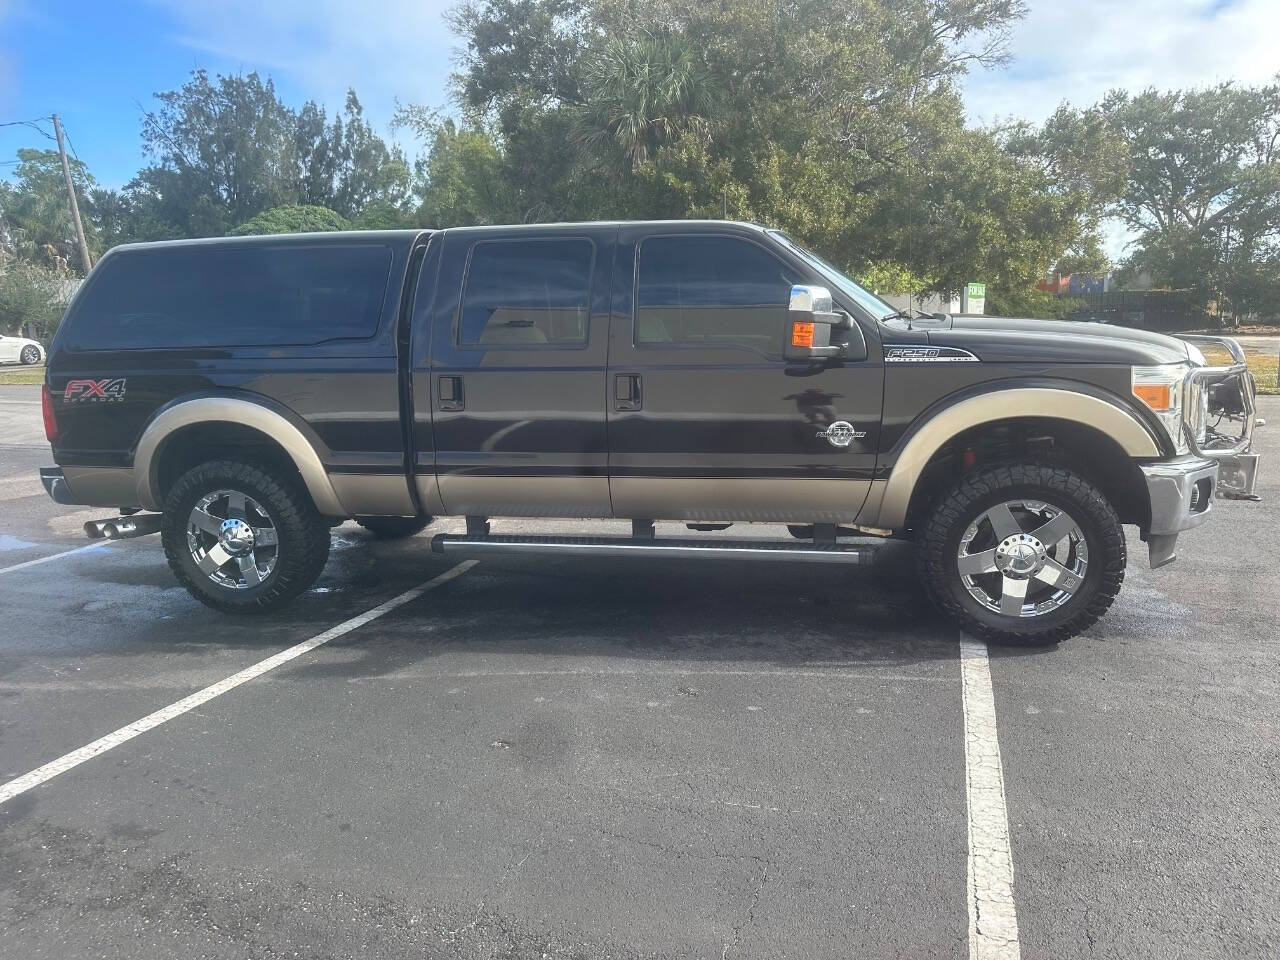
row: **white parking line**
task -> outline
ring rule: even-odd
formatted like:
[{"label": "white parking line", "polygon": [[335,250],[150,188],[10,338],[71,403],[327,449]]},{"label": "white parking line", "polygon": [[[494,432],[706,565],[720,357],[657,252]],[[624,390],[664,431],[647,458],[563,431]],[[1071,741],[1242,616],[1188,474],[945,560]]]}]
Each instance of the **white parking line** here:
[{"label": "white parking line", "polygon": [[106,542],[95,542],[84,546],[43,557],[0,568],[0,574],[13,572],[49,562],[72,555],[106,548]]},{"label": "white parking line", "polygon": [[1019,936],[1013,892],[1013,872],[1002,766],[997,733],[995,706],[986,643],[962,637],[960,641],[965,744],[968,823],[968,885],[969,943],[971,960],[1020,960]]},{"label": "white parking line", "polygon": [[126,742],[338,637],[345,635],[464,573],[479,561],[466,560],[428,581],[328,630],[278,653],[40,767],[0,786],[0,805],[23,793],[84,762]]}]

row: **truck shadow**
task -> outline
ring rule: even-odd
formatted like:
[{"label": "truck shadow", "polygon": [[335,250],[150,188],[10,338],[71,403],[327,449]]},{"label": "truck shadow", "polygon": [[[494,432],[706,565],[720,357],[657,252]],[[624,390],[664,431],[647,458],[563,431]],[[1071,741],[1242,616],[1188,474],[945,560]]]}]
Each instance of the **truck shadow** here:
[{"label": "truck shadow", "polygon": [[367,678],[408,671],[425,660],[449,654],[529,655],[580,660],[598,658],[818,668],[883,667],[957,659],[957,628],[934,612],[916,582],[908,548],[870,568],[727,562],[652,563],[639,561],[527,560],[485,561],[447,586],[331,645],[348,653],[335,661],[306,663],[289,672],[292,676]]},{"label": "truck shadow", "polygon": [[[957,659],[956,627],[932,609],[917,580],[909,544],[886,544],[874,567],[855,567],[767,562],[713,561],[671,562],[529,558],[484,561],[450,583],[328,644],[340,657],[311,657],[290,667],[284,676],[370,678],[408,671],[421,662],[449,654],[526,655],[584,660],[591,658],[800,667],[885,667]],[[320,584],[289,608],[265,616],[231,617],[202,608],[172,581],[161,557],[138,556],[128,565],[87,569],[87,579],[114,587],[112,608],[149,611],[141,625],[116,634],[111,653],[125,655],[216,646],[269,651],[298,642],[431,578],[454,564],[431,554],[425,539],[380,545],[357,537],[334,553]]]}]

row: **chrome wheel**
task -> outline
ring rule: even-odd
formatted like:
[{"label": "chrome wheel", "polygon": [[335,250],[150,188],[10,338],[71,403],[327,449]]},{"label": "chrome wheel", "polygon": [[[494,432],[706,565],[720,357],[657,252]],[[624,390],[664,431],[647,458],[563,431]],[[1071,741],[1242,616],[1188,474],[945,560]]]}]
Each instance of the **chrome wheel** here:
[{"label": "chrome wheel", "polygon": [[258,586],[270,575],[276,564],[279,546],[276,526],[270,514],[256,501],[237,491],[222,489],[205,495],[193,506],[187,522],[187,543],[193,560],[200,571],[213,582],[228,588],[245,589]]},{"label": "chrome wheel", "polygon": [[961,580],[970,595],[987,609],[1011,617],[1037,617],[1056,610],[1069,601],[1083,583],[1088,565],[1088,547],[1080,526],[1064,509],[1036,500],[1011,500],[987,509],[967,528],[960,541],[957,563]]}]

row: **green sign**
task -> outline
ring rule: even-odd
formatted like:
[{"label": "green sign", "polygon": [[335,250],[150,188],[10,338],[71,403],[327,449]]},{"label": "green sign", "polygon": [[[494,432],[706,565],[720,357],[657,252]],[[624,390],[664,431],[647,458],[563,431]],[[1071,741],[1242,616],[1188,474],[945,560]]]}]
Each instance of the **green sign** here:
[{"label": "green sign", "polygon": [[962,312],[969,314],[981,314],[985,312],[985,283],[971,282],[966,285]]}]

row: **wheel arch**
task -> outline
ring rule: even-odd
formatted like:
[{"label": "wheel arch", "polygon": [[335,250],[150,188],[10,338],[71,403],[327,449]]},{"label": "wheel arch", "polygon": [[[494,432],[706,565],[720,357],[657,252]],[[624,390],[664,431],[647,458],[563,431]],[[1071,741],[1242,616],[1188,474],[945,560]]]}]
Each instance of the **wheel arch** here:
[{"label": "wheel arch", "polygon": [[199,438],[202,431],[220,431],[223,436],[241,435],[261,437],[283,460],[292,465],[319,512],[331,518],[348,515],[329,478],[317,447],[321,443],[283,413],[258,400],[239,396],[208,395],[177,399],[158,411],[143,430],[134,452],[133,469],[139,503],[147,509],[160,510],[163,504],[164,481],[175,479],[165,475],[166,458],[187,441]]},{"label": "wheel arch", "polygon": [[[1101,485],[1107,493],[1124,491],[1134,479],[1142,480],[1134,460],[1156,458],[1166,455],[1158,438],[1135,414],[1101,393],[1086,392],[1080,384],[996,388],[949,402],[940,409],[922,414],[904,440],[886,482],[875,526],[891,529],[903,529],[929,488],[920,484],[930,467],[960,439],[1016,424],[1043,427],[1063,440],[1068,449],[1087,453],[1106,467],[1090,471],[1088,458],[1081,471],[1096,481],[1107,474],[1119,474]],[[1092,439],[1097,447],[1080,444],[1082,437]],[[1138,517],[1127,522],[1143,522]]]}]

